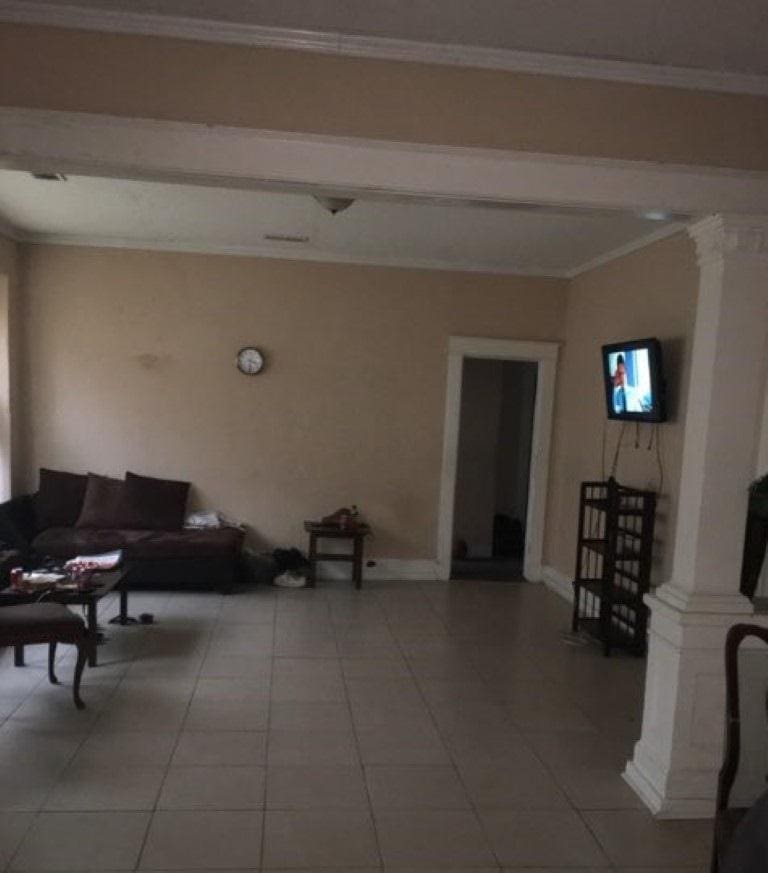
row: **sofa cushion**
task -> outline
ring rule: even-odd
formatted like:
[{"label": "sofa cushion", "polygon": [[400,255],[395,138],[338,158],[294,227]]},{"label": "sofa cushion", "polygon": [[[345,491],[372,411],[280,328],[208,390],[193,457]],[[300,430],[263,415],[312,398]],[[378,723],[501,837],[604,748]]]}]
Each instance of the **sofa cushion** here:
[{"label": "sofa cushion", "polygon": [[79,555],[96,554],[117,549],[124,549],[125,560],[146,559],[213,557],[232,557],[238,553],[242,543],[243,535],[241,531],[233,528],[167,531],[125,529],[51,528],[38,535],[33,542],[33,548],[37,554],[60,559],[67,559]]},{"label": "sofa cushion", "polygon": [[87,485],[87,476],[42,468],[39,471],[39,487],[36,499],[37,526],[40,531],[48,527],[69,526],[75,524],[81,512]]},{"label": "sofa cushion", "polygon": [[172,531],[181,529],[184,519],[190,483],[186,482],[148,477],[127,472],[120,513],[119,525],[123,528],[152,529]]},{"label": "sofa cushion", "polygon": [[[210,557],[234,557],[240,550],[243,538],[242,531],[232,528],[220,528],[218,529],[140,532],[147,535],[126,544],[126,558],[131,559],[197,558]],[[125,533],[137,533],[133,531]]]},{"label": "sofa cushion", "polygon": [[88,473],[85,494],[82,509],[76,523],[76,528],[96,528],[107,529],[120,527],[125,483],[121,480],[99,475]]},{"label": "sofa cushion", "polygon": [[46,529],[36,536],[32,542],[33,551],[40,556],[47,556],[59,559],[68,559],[79,555],[98,554],[124,548],[125,544],[125,532],[113,529],[102,529],[71,527],[60,527]]}]

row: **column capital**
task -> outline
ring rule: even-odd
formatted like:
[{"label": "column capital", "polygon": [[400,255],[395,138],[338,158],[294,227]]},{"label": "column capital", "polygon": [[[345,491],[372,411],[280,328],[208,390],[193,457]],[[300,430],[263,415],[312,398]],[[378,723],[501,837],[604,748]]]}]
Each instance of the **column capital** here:
[{"label": "column capital", "polygon": [[751,255],[768,259],[768,216],[735,216],[716,214],[707,217],[688,226],[686,230],[695,243],[698,263],[701,265],[714,259],[722,259],[729,255]]}]

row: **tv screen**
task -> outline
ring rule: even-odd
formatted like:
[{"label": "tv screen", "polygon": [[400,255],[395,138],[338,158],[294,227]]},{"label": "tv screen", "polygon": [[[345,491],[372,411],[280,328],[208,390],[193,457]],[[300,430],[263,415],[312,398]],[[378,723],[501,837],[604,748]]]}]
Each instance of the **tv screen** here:
[{"label": "tv screen", "polygon": [[661,347],[658,339],[651,338],[607,345],[602,347],[603,369],[608,417],[612,419],[657,422],[666,421],[665,398],[665,386],[663,373]]}]

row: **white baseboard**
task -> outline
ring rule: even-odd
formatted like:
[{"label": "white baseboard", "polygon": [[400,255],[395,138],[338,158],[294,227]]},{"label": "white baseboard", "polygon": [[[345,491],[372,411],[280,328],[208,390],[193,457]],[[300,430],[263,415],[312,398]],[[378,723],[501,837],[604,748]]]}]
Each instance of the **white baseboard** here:
[{"label": "white baseboard", "polygon": [[573,592],[572,579],[551,566],[542,566],[541,571],[541,577],[546,587],[559,595],[569,602],[573,603]]},{"label": "white baseboard", "polygon": [[[374,560],[376,565],[369,567],[363,566],[363,578],[374,581],[387,580],[422,581],[435,581],[441,579],[437,560],[421,559],[405,559],[383,558]],[[329,562],[319,562],[318,567],[318,579],[339,580],[351,578],[351,565]]]}]

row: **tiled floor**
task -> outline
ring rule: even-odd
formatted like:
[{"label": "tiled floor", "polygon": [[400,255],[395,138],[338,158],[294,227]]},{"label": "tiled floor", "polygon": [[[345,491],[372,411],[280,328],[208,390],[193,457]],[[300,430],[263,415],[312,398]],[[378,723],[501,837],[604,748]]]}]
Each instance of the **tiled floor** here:
[{"label": "tiled floor", "polygon": [[258,590],[225,598],[212,594],[132,595],[131,612],[153,611],[158,623],[149,627],[108,627],[109,640],[100,650],[102,665],[85,673],[83,693],[88,709],[78,713],[70,702],[71,653],[58,667],[64,687],[45,682],[43,648],[28,649],[29,667],[16,670],[7,651],[0,664],[0,869],[38,871],[278,870],[288,868],[364,871],[500,870],[545,873],[704,873],[712,828],[708,822],[654,822],[619,777],[639,728],[644,663],[624,656],[605,661],[594,647],[570,648],[559,635],[568,625],[568,606],[541,586],[511,583],[390,583],[368,585],[361,593],[339,583],[305,591]]}]

